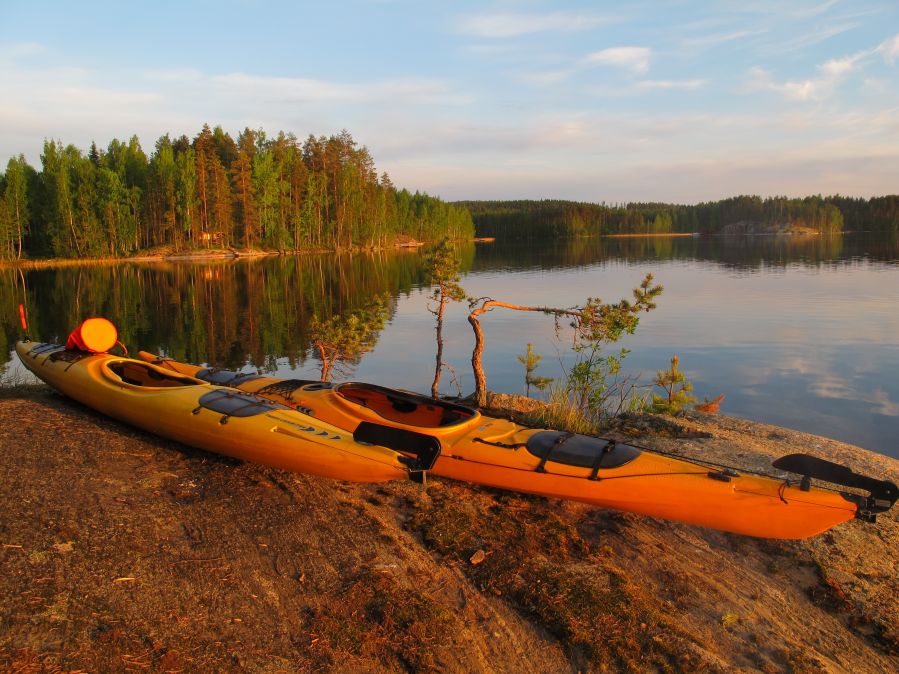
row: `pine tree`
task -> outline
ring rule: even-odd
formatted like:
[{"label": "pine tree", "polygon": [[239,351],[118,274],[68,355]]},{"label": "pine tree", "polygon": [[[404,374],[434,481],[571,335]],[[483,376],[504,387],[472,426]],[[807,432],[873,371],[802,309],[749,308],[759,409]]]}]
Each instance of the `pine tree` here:
[{"label": "pine tree", "polygon": [[29,168],[23,154],[12,158],[8,162],[4,180],[5,186],[2,196],[5,204],[7,228],[6,241],[0,240],[0,244],[11,251],[15,250],[15,259],[21,259],[23,251],[23,241],[30,228],[30,215],[28,190]]},{"label": "pine tree", "polygon": [[518,361],[522,363],[525,367],[526,396],[530,398],[530,387],[533,386],[538,390],[542,391],[555,380],[551,378],[536,376],[534,373],[543,357],[533,352],[533,344],[528,342],[526,354],[516,356]]},{"label": "pine tree", "polygon": [[664,396],[653,394],[652,399],[652,408],[654,412],[673,415],[680,413],[689,405],[695,402],[695,398],[690,395],[693,384],[686,380],[685,376],[679,369],[679,357],[675,354],[671,360],[671,364],[668,370],[658,371],[654,384],[663,389]]}]

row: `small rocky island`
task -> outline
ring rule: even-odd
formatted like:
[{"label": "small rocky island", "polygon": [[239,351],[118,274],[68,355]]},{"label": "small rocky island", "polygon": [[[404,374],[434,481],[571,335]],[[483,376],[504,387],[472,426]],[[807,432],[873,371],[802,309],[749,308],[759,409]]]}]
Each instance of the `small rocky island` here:
[{"label": "small rocky island", "polygon": [[[853,520],[807,542],[786,542],[752,539],[578,504],[503,492],[434,478],[426,483],[351,484],[293,474],[197,451],[127,428],[41,387],[22,387],[0,393],[0,622],[0,670],[22,672],[98,671],[641,672],[883,672],[899,670],[899,578],[896,562],[899,525],[895,508],[872,525]],[[648,446],[752,469],[766,468],[774,457],[801,451],[847,465],[860,472],[899,482],[899,462],[840,442],[730,417],[696,415],[676,420],[646,416],[624,419],[614,433]]]}]

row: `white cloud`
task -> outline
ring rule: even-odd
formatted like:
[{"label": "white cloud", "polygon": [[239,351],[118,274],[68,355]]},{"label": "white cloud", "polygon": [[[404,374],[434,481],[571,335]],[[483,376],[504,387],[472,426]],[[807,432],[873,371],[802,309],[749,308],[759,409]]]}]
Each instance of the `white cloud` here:
[{"label": "white cloud", "polygon": [[856,70],[860,61],[871,52],[861,52],[855,55],[838,59],[831,59],[818,66],[819,76],[808,79],[776,82],[769,72],[759,67],[754,67],[749,70],[747,84],[748,91],[767,90],[774,91],[782,94],[788,99],[800,101],[817,101],[830,97],[848,74]]},{"label": "white cloud", "polygon": [[594,14],[569,12],[553,12],[545,14],[505,13],[495,14],[481,14],[459,18],[459,32],[468,35],[484,38],[508,38],[543,32],[576,32],[590,29],[609,21],[605,18]]},{"label": "white cloud", "polygon": [[682,39],[682,44],[686,47],[709,47],[734,41],[765,32],[761,30],[755,30],[747,31],[741,31],[726,33],[719,33],[687,38]]},{"label": "white cloud", "polygon": [[798,8],[792,11],[791,14],[796,17],[803,18],[808,18],[817,16],[828,11],[829,9],[837,4],[840,0],[827,0],[826,2],[808,7]]},{"label": "white cloud", "polygon": [[637,82],[634,86],[639,89],[648,90],[696,90],[702,88],[707,84],[706,80],[698,79],[690,80],[645,80]]},{"label": "white cloud", "polygon": [[899,402],[895,402],[891,400],[888,393],[880,388],[876,388],[870,396],[870,402],[877,406],[875,411],[880,414],[886,416],[891,416],[895,417],[899,416]]},{"label": "white cloud", "polygon": [[842,24],[827,25],[819,27],[792,40],[776,43],[771,50],[773,53],[785,53],[799,51],[805,48],[819,43],[858,27],[859,23],[840,23]]},{"label": "white cloud", "polygon": [[876,51],[880,52],[886,62],[892,65],[899,57],[899,33],[896,36],[881,43],[876,49]]},{"label": "white cloud", "polygon": [[648,71],[652,52],[651,48],[641,47],[614,47],[587,54],[582,60],[583,65],[599,65],[619,67],[638,73],[644,73]]},{"label": "white cloud", "polygon": [[841,77],[855,69],[861,56],[852,56],[839,59],[831,59],[818,67],[824,73],[826,77],[835,78]]},{"label": "white cloud", "polygon": [[194,83],[202,79],[203,75],[199,70],[188,68],[172,68],[170,69],[157,69],[145,71],[144,77],[151,81],[171,83]]},{"label": "white cloud", "polygon": [[564,69],[560,70],[534,71],[520,73],[515,76],[519,81],[536,86],[546,86],[556,84],[570,79],[574,72],[573,70],[567,70]]}]

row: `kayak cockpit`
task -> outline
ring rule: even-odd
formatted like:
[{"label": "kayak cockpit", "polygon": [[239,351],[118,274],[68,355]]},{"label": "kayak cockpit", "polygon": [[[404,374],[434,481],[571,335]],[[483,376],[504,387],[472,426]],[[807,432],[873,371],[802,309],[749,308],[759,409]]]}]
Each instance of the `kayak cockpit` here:
[{"label": "kayak cockpit", "polygon": [[103,365],[104,376],[114,381],[119,381],[130,386],[152,388],[166,388],[204,385],[204,382],[163,369],[150,364],[131,360],[122,360],[109,362]]},{"label": "kayak cockpit", "polygon": [[351,382],[335,386],[336,393],[345,400],[368,409],[390,421],[423,428],[442,428],[454,426],[475,419],[479,414],[476,410],[467,407],[417,394],[365,383]]}]

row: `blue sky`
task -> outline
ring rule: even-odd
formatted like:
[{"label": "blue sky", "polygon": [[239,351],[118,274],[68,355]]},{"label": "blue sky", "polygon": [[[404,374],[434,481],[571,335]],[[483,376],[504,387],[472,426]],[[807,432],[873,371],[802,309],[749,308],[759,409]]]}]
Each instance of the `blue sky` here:
[{"label": "blue sky", "polygon": [[418,2],[374,0],[315,2],[218,1],[176,2],[0,2],[0,163],[21,152],[36,166],[46,136],[86,149],[93,139],[101,146],[136,133],[148,152],[162,133],[195,135],[206,121],[236,134],[243,127],[317,135],[349,130],[397,184],[448,198],[563,198],[593,201],[655,200],[688,203],[746,193],[799,196],[816,193],[867,196],[899,192],[899,4],[894,0],[579,2]]}]

